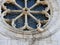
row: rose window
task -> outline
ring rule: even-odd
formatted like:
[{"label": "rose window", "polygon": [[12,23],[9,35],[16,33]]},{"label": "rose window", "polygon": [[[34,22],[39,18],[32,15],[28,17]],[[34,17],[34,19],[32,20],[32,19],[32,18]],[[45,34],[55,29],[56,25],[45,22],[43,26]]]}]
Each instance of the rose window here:
[{"label": "rose window", "polygon": [[[26,34],[32,34],[40,33],[46,31],[45,28],[47,25],[49,21],[51,16],[51,12],[50,7],[47,1],[43,0],[6,0],[2,6],[1,7],[1,11],[2,9],[1,13],[3,14],[2,17],[2,18],[6,24],[7,25],[15,30],[11,30],[16,32],[18,33],[22,33],[20,32],[25,33],[26,31]],[[30,33],[30,32],[31,32],[32,33]]]}]

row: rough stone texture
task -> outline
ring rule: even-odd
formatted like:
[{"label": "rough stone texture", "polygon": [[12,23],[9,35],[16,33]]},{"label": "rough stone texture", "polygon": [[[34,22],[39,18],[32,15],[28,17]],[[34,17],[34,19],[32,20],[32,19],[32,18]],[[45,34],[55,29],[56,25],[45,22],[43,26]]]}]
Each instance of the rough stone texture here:
[{"label": "rough stone texture", "polygon": [[[0,45],[30,45],[28,44],[32,45],[60,45],[60,38],[59,34],[60,36],[60,31],[56,33],[52,36],[48,38],[40,40],[35,40],[37,41],[32,40],[35,41],[31,44],[32,41],[30,40],[32,39],[27,39],[23,40],[25,39],[15,40],[11,39],[4,36],[0,34]],[[60,4],[60,0],[56,0],[59,2],[57,3]],[[0,28],[0,30],[3,30],[3,28]],[[60,28],[56,29],[59,30]],[[58,22],[60,22],[59,20]],[[52,3],[53,3],[53,2],[52,1]],[[60,9],[59,8],[59,10],[60,10]],[[60,5],[59,5],[59,6],[60,6]]]}]

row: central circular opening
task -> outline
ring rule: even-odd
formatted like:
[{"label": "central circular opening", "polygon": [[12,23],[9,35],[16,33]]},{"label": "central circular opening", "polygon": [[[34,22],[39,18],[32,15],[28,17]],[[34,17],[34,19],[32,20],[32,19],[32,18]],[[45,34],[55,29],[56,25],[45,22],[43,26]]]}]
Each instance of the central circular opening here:
[{"label": "central circular opening", "polygon": [[25,9],[25,11],[28,11],[28,9]]},{"label": "central circular opening", "polygon": [[26,8],[24,8],[24,11],[28,11],[28,9]]},{"label": "central circular opening", "polygon": [[27,14],[28,9],[26,8],[24,8],[23,11],[24,14]]}]

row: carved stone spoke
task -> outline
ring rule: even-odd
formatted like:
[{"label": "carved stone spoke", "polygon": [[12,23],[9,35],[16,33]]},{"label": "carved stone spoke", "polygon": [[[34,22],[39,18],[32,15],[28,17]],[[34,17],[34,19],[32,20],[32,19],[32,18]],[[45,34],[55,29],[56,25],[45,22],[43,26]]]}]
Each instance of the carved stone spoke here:
[{"label": "carved stone spoke", "polygon": [[36,14],[34,13],[38,14],[46,12],[44,11],[32,11],[34,10],[30,11],[30,12]]},{"label": "carved stone spoke", "polygon": [[10,10],[10,12],[22,12],[22,10]]},{"label": "carved stone spoke", "polygon": [[25,14],[25,25],[29,25],[28,24],[27,14]]},{"label": "carved stone spoke", "polygon": [[24,29],[28,28],[28,23],[27,14],[25,14],[25,23],[24,27],[21,28]]},{"label": "carved stone spoke", "polygon": [[35,3],[34,5],[30,7],[30,9],[34,8],[37,4]]},{"label": "carved stone spoke", "polygon": [[27,0],[25,0],[25,8],[27,8]]},{"label": "carved stone spoke", "polygon": [[38,21],[39,20],[30,13],[29,14],[32,18],[36,20],[37,23]]}]

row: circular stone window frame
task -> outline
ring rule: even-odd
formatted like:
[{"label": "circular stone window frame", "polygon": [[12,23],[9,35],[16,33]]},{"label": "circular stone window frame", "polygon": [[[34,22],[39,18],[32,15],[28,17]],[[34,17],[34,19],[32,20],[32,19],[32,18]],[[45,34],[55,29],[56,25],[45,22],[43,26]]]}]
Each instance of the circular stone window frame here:
[{"label": "circular stone window frame", "polygon": [[[52,12],[51,13],[52,13],[52,17],[51,17],[51,20],[46,24],[48,26],[45,28],[46,30],[45,32],[42,33],[36,34],[32,36],[32,35],[24,35],[24,34],[18,34],[18,33],[13,32],[12,30],[14,30],[14,29],[11,29],[11,27],[7,25],[9,25],[4,23],[4,20],[2,20],[2,18],[0,18],[0,24],[1,26],[0,27],[2,30],[0,31],[1,34],[7,37],[9,37],[14,39],[19,39],[19,38],[41,38],[42,39],[42,38],[45,38],[48,37],[54,34],[54,33],[57,32],[58,30],[57,30],[59,27],[60,24],[58,24],[59,20],[58,20],[59,18],[58,19],[56,14],[58,14],[58,17],[60,17],[59,15],[60,15],[60,13],[59,14],[60,10],[59,10],[59,5],[58,5],[58,2],[55,0],[52,1],[52,0],[45,0],[48,1],[49,3],[53,7],[51,8]],[[53,1],[54,3],[52,3]],[[3,15],[3,14],[0,14]],[[55,23],[53,24],[53,23]],[[55,28],[55,27],[57,27]],[[0,16],[1,17],[1,16]],[[48,25],[47,24],[48,24]],[[8,26],[8,27],[7,26]],[[29,32],[28,32],[29,33]]]}]

